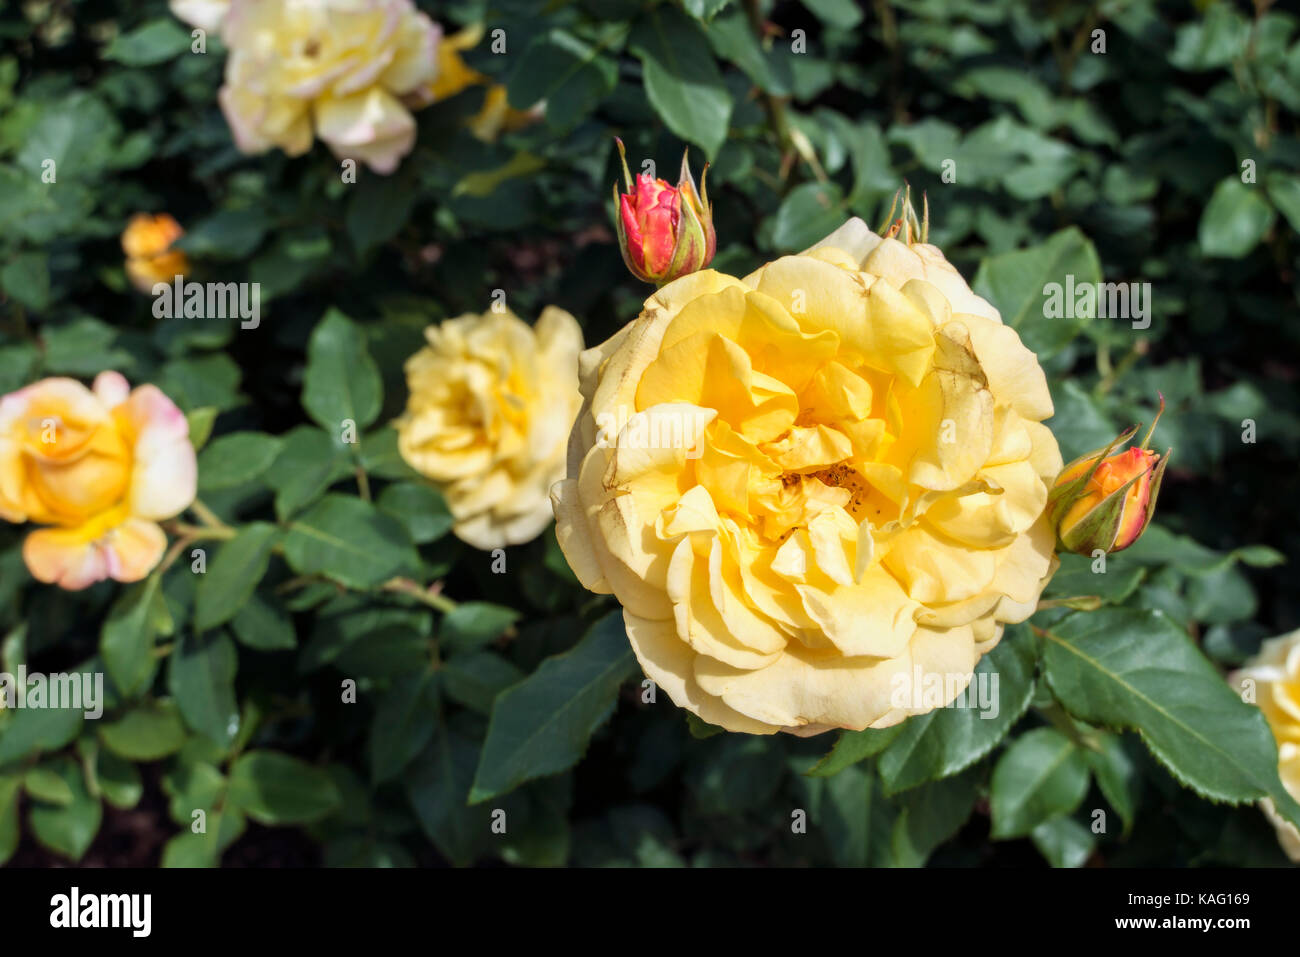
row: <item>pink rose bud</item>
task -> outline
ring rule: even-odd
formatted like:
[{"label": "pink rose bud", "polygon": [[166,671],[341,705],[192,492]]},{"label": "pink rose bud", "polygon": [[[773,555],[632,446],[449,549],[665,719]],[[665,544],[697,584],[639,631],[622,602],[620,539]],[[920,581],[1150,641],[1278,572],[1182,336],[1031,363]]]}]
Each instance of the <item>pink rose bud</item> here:
[{"label": "pink rose bud", "polygon": [[624,260],[630,271],[640,279],[660,285],[709,266],[716,249],[716,237],[706,190],[698,192],[684,153],[677,187],[672,187],[665,181],[639,173],[634,183],[627,166],[623,142],[616,138],[622,162],[626,192],[621,195],[615,185],[615,196],[618,206],[616,229]]},{"label": "pink rose bud", "polygon": [[[1064,550],[1088,555],[1099,549],[1108,553],[1122,550],[1136,542],[1146,528],[1153,514],[1162,478],[1171,450],[1162,455],[1146,449],[1156,425],[1154,421],[1141,447],[1111,454],[1113,449],[1127,441],[1136,433],[1138,426],[1131,427],[1106,447],[1081,457],[1064,468],[1049,494],[1047,512]],[[1157,422],[1164,409],[1164,401],[1161,395]]]}]

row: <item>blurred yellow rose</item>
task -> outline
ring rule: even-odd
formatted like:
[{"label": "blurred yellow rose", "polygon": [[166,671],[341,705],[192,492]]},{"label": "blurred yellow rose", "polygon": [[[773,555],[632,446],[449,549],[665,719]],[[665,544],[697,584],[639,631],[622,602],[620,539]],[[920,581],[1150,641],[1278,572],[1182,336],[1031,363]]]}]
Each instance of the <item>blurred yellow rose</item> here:
[{"label": "blurred yellow rose", "polygon": [[488,84],[483,103],[478,113],[466,123],[474,137],[486,142],[494,141],[501,133],[521,128],[535,121],[541,114],[540,109],[520,110],[509,107],[505,85],[491,83],[490,78],[466,64],[461,54],[477,45],[482,38],[484,30],[482,24],[474,24],[443,38],[438,49],[438,75],[433,81],[408,99],[413,105],[424,106],[449,98],[472,86]]},{"label": "blurred yellow rose", "polygon": [[1054,535],[1043,514],[1049,485],[1062,466],[1057,444],[1042,422],[1054,409],[1036,358],[991,305],[974,294],[936,248],[878,237],[856,218],[804,254],[777,259],[741,281],[708,269],[679,279],[649,298],[639,319],[579,359],[583,405],[570,441],[567,477],[552,490],[560,545],[582,584],[621,601],[629,638],[645,672],[680,706],[725,729],[757,733],[882,728],[950,702],[964,689],[979,658],[999,641],[1005,624],[1029,617],[1054,566]]},{"label": "blurred yellow rose", "polygon": [[188,259],[182,251],[171,248],[174,242],[182,236],[184,231],[173,217],[165,213],[153,215],[140,213],[132,217],[120,239],[126,258],[125,268],[128,278],[139,291],[149,293],[157,282],[171,283],[177,275],[185,275],[189,268]]},{"label": "blurred yellow rose", "polygon": [[0,398],[0,517],[13,523],[30,522],[45,526],[29,533],[22,549],[26,565],[37,580],[77,590],[109,577],[126,583],[144,578],[162,557],[167,538],[157,522],[178,514],[193,501],[196,489],[196,460],[185,417],[166,395],[150,384],[132,390],[119,372],[101,372],[90,389],[70,378],[48,378]]},{"label": "blurred yellow rose", "polygon": [[289,2],[233,0],[221,30],[229,54],[219,100],[240,150],[254,154],[277,146],[293,157],[306,153],[315,135],[328,144],[336,156],[362,161],[379,174],[390,174],[415,143],[415,122],[401,98],[429,84],[437,76],[439,28],[409,0],[293,0]]},{"label": "blurred yellow rose", "polygon": [[[1262,711],[1272,730],[1278,746],[1280,779],[1289,793],[1300,801],[1300,629],[1287,635],[1264,641],[1256,656],[1228,679],[1240,692],[1253,691],[1253,699]],[[1277,813],[1272,801],[1265,799],[1262,803],[1265,813],[1276,828],[1281,846],[1291,860],[1300,862],[1300,830]]]},{"label": "blurred yellow rose", "polygon": [[581,401],[576,385],[577,357],[584,343],[577,321],[561,308],[546,307],[534,329],[508,312],[465,315],[426,329],[427,346],[406,361],[405,370],[410,394],[406,411],[398,421],[400,453],[410,465],[440,486],[455,521],[454,532],[464,541],[483,550],[530,541],[552,520],[547,491],[564,473],[565,442]]}]

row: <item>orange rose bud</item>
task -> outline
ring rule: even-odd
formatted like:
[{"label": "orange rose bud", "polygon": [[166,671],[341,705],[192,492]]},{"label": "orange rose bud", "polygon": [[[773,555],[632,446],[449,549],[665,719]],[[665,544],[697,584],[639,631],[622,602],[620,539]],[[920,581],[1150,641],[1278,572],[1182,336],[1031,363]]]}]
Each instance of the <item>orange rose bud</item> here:
[{"label": "orange rose bud", "polygon": [[[710,263],[716,250],[716,237],[706,190],[698,191],[689,169],[687,155],[683,156],[678,185],[673,187],[663,180],[639,173],[634,183],[627,166],[623,142],[616,138],[622,162],[626,192],[620,195],[616,184],[614,191],[617,206],[616,229],[623,258],[630,271],[640,279],[660,285],[704,268]],[[707,163],[701,182],[707,175]]]},{"label": "orange rose bud", "polygon": [[1159,411],[1141,446],[1112,454],[1112,450],[1132,438],[1140,426],[1132,426],[1106,447],[1083,456],[1067,465],[1058,477],[1047,501],[1047,515],[1056,530],[1061,549],[1082,554],[1092,554],[1098,549],[1108,553],[1122,550],[1132,545],[1143,533],[1153,514],[1162,478],[1172,449],[1161,455],[1146,448],[1165,405],[1161,395]]},{"label": "orange rose bud", "polygon": [[157,282],[170,283],[176,276],[186,274],[190,266],[184,252],[173,248],[173,244],[182,236],[184,231],[173,217],[165,213],[154,215],[142,213],[133,216],[121,236],[121,244],[126,257],[125,270],[133,285],[142,292],[149,293]]}]

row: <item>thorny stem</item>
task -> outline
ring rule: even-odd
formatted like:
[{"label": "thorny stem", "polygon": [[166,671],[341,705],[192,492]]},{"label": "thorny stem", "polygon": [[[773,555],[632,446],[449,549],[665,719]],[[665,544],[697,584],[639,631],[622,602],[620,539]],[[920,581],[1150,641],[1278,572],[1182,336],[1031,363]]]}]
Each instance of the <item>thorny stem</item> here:
[{"label": "thorny stem", "polygon": [[[775,96],[759,87],[759,95],[770,123],[777,136],[783,155],[780,179],[784,179],[788,173],[788,164],[793,155],[797,155],[807,163],[818,181],[822,183],[828,182],[828,177],[821,165],[811,144],[803,134],[791,128],[787,117],[784,99]],[[765,33],[760,0],[746,0],[746,9],[751,27],[759,44],[763,44]]]},{"label": "thorny stem", "polygon": [[381,590],[407,595],[445,614],[455,610],[458,606],[457,602],[441,594],[441,582],[437,583],[427,588],[408,578],[396,577],[381,585]]}]

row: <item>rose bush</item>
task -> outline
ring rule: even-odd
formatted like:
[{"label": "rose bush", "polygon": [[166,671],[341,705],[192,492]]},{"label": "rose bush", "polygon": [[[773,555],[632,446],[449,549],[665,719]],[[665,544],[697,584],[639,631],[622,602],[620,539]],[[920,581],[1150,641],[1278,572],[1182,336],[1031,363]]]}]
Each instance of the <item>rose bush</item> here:
[{"label": "rose bush", "polygon": [[[149,865],[867,865],[1242,866],[1289,862],[1269,817],[1294,825],[1285,662],[1268,638],[1300,627],[1292,563],[1300,551],[1296,288],[1300,187],[1300,21],[1280,4],[841,2],[294,0],[9,3],[0,15],[0,444],[0,664],[0,862]],[[1135,476],[1120,549],[1047,552],[1040,519],[1051,464],[1088,457],[1155,413],[1158,394],[1168,404],[1149,449],[1076,491],[1089,509]],[[103,675],[103,711],[24,707],[5,678],[25,673]],[[620,256],[620,228],[633,266],[657,284],[670,249],[687,275],[651,296]],[[687,149],[699,179],[698,205],[668,191]],[[905,182],[930,225],[890,208]],[[1071,546],[1108,544],[1065,521]],[[152,295],[181,273],[181,299]],[[1253,699],[1229,674],[1255,674]]]}]

